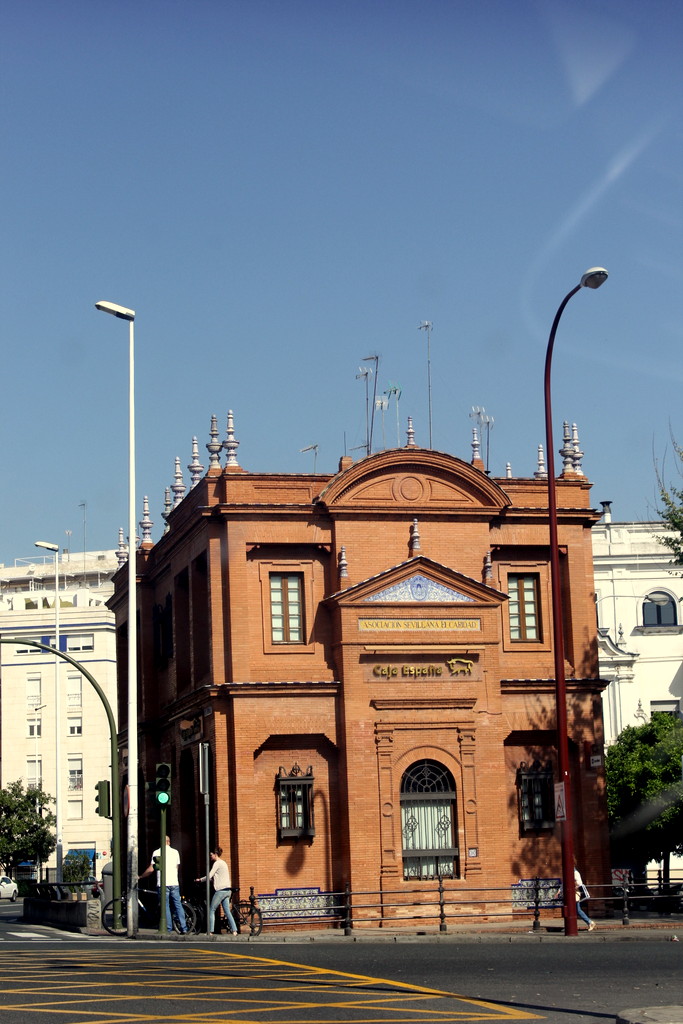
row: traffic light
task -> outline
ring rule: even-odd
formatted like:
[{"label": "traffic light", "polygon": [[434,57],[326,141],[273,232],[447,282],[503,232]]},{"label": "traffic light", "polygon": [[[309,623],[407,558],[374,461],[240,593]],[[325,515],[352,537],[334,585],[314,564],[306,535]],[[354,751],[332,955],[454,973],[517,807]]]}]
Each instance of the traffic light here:
[{"label": "traffic light", "polygon": [[111,817],[110,780],[102,780],[97,782],[96,787],[96,813],[100,816],[107,818]]},{"label": "traffic light", "polygon": [[155,799],[157,804],[161,807],[165,807],[169,805],[171,801],[171,765],[168,763],[161,763],[156,765]]}]

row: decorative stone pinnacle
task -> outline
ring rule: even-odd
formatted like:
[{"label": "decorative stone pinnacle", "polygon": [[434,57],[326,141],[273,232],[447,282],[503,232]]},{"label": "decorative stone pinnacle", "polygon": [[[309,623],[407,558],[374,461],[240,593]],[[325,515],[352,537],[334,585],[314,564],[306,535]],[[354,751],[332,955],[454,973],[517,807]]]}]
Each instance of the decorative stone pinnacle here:
[{"label": "decorative stone pinnacle", "polygon": [[147,496],[143,496],[143,516],[139,523],[142,534],[141,544],[152,544],[151,528],[154,525],[149,516],[149,501]]},{"label": "decorative stone pinnacle", "polygon": [[539,444],[537,451],[537,469],[534,474],[535,479],[547,479],[548,475],[545,460],[544,448],[542,444]]},{"label": "decorative stone pinnacle", "polygon": [[512,470],[511,463],[507,461],[506,466],[506,478],[511,479],[512,477]]},{"label": "decorative stone pinnacle", "polygon": [[414,517],[410,529],[410,551],[412,556],[416,552],[421,550],[421,541],[419,531],[418,519]]},{"label": "decorative stone pinnacle", "polygon": [[340,584],[342,580],[348,578],[348,564],[346,556],[346,550],[345,546],[341,546],[338,558],[338,573]]},{"label": "decorative stone pinnacle", "polygon": [[481,454],[480,441],[478,433],[478,429],[475,425],[472,429],[472,440],[471,444],[472,448],[472,461],[481,459]]},{"label": "decorative stone pinnacle", "polygon": [[183,480],[182,471],[180,463],[180,457],[175,457],[175,466],[174,483],[170,486],[174,496],[173,503],[173,508],[176,508],[184,498],[186,492],[186,488]]},{"label": "decorative stone pinnacle", "polygon": [[128,559],[128,549],[125,540],[124,531],[122,527],[120,527],[118,533],[118,547],[116,552],[116,556],[119,567],[121,567]]},{"label": "decorative stone pinnacle", "polygon": [[209,465],[209,469],[216,467],[220,467],[220,455],[222,448],[222,444],[219,439],[219,431],[217,425],[217,418],[215,414],[211,416],[210,442],[205,445],[210,454]]},{"label": "decorative stone pinnacle", "polygon": [[413,422],[412,417],[409,416],[407,422],[408,422],[407,433],[407,442],[406,447],[411,446],[415,446],[415,435],[413,427]]},{"label": "decorative stone pinnacle", "polygon": [[170,528],[168,524],[168,520],[170,513],[172,510],[171,491],[171,487],[166,487],[165,490],[164,507],[162,513],[162,517],[166,523],[164,533],[168,532]]},{"label": "decorative stone pinnacle", "polygon": [[196,436],[192,438],[192,461],[187,467],[190,473],[191,489],[195,487],[201,478],[204,471],[204,466],[199,462],[198,449],[198,440]]},{"label": "decorative stone pinnacle", "polygon": [[574,449],[571,440],[571,433],[568,421],[563,421],[563,445],[559,452],[563,459],[563,468],[562,475],[573,474],[574,470]]},{"label": "decorative stone pinnacle", "polygon": [[582,461],[584,454],[580,449],[577,423],[572,423],[572,446],[574,450],[573,459],[573,468],[575,473],[580,476],[583,476]]},{"label": "decorative stone pinnacle", "polygon": [[492,551],[488,550],[485,555],[484,570],[484,583],[491,584],[493,579],[492,562],[492,557],[491,552]]},{"label": "decorative stone pinnacle", "polygon": [[227,452],[226,467],[231,466],[239,466],[236,453],[240,443],[234,436],[233,412],[229,409],[227,417],[227,439],[222,443]]}]

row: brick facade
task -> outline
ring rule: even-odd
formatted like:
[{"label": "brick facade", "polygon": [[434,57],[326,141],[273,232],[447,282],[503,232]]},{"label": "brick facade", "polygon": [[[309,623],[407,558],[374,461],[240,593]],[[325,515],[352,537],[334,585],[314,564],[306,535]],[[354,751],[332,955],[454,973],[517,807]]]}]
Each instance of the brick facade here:
[{"label": "brick facade", "polygon": [[[236,466],[212,467],[169,516],[167,534],[138,552],[140,628],[140,779],[152,780],[156,761],[173,763],[172,842],[181,849],[187,878],[204,865],[203,799],[198,792],[198,743],[209,743],[212,762],[211,838],[228,854],[235,883],[260,895],[291,887],[378,892],[420,886],[420,877],[407,879],[404,841],[422,810],[401,817],[401,788],[411,768],[427,762],[451,781],[451,877],[463,894],[480,887],[507,887],[522,877],[560,875],[559,825],[549,821],[525,832],[519,823],[518,772],[521,763],[557,766],[546,481],[533,479],[490,479],[481,465],[411,445],[361,459],[343,459],[335,476],[250,474]],[[592,566],[590,488],[584,477],[571,474],[558,479],[558,517],[563,587],[570,749],[575,807],[575,844],[579,865],[594,883],[609,881],[603,768],[595,762],[603,741]],[[284,835],[278,778],[310,770],[314,834]],[[302,636],[287,641],[273,631],[273,578],[293,588],[285,603],[302,627]],[[153,811],[141,807],[141,859],[158,844]],[[510,586],[526,586],[524,610],[535,618],[511,624]],[[127,578],[123,571],[112,603],[122,638],[125,634]],[[120,690],[120,720],[126,722],[126,680]],[[418,875],[431,872],[418,850]]]}]

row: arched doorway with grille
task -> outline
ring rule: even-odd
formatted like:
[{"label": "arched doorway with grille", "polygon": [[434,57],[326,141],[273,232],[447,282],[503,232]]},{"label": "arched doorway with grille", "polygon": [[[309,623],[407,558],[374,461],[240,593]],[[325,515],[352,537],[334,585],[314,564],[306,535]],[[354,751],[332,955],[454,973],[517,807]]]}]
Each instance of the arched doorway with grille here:
[{"label": "arched doorway with grille", "polygon": [[445,766],[434,760],[424,759],[412,763],[404,772],[401,779],[400,794],[403,874],[404,879],[460,878],[460,861],[457,840],[458,831],[456,790],[453,776]]}]

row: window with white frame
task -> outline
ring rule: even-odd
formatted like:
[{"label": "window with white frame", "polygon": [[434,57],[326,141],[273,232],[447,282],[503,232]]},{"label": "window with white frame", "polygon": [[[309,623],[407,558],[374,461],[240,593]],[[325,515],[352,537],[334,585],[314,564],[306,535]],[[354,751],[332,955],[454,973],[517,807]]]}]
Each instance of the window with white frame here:
[{"label": "window with white frame", "polygon": [[508,575],[509,615],[510,638],[514,641],[534,642],[541,639],[540,625],[539,580],[538,574],[532,573],[512,573]]},{"label": "window with white frame", "polygon": [[83,800],[69,799],[67,801],[67,820],[79,820],[83,818]]},{"label": "window with white frame", "polygon": [[68,735],[71,736],[82,736],[82,716],[69,716],[67,721]]},{"label": "window with white frame", "polygon": [[67,704],[68,708],[80,708],[82,705],[82,678],[80,674],[77,675],[67,675]]},{"label": "window with white frame", "polygon": [[676,603],[673,597],[664,591],[653,591],[645,597],[642,607],[643,619],[643,627],[677,626],[677,610]]},{"label": "window with white frame", "polygon": [[302,643],[304,635],[303,578],[301,573],[278,573],[270,573],[271,634],[273,643]]},{"label": "window with white frame", "polygon": [[70,794],[82,793],[83,789],[83,767],[82,756],[73,756],[68,758],[68,790]]},{"label": "window with white frame", "polygon": [[41,705],[41,673],[31,673],[27,675],[26,683],[27,705],[30,708],[35,708]]},{"label": "window with white frame", "polygon": [[42,724],[41,717],[34,715],[27,718],[27,737],[34,739],[40,738],[42,734]]},{"label": "window with white frame", "polygon": [[66,642],[66,647],[67,653],[86,652],[94,650],[94,634],[84,634],[82,635],[68,635]]},{"label": "window with white frame", "polygon": [[27,758],[26,767],[26,772],[27,784],[29,787],[42,788],[42,758]]}]

